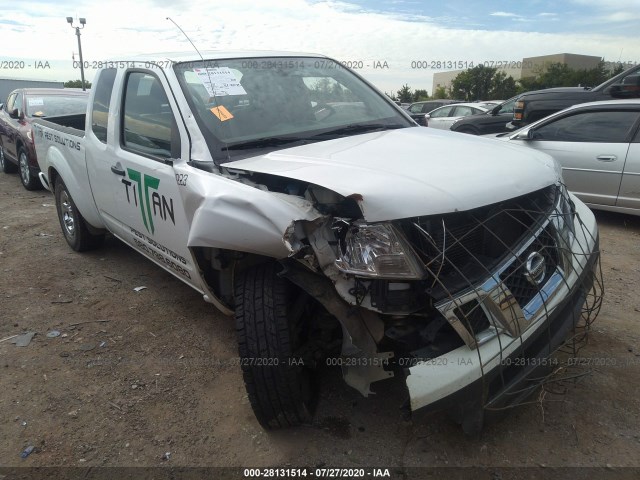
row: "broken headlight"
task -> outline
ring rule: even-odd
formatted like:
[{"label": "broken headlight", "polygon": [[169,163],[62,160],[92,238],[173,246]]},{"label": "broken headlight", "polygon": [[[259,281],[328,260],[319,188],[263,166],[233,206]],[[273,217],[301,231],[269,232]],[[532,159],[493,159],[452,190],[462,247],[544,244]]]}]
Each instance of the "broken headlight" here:
[{"label": "broken headlight", "polygon": [[416,255],[401,234],[391,224],[377,224],[373,225],[361,224],[344,224],[338,228],[340,241],[338,258],[335,262],[336,267],[342,272],[365,277],[372,277],[394,279],[421,279],[424,275],[423,267]]}]

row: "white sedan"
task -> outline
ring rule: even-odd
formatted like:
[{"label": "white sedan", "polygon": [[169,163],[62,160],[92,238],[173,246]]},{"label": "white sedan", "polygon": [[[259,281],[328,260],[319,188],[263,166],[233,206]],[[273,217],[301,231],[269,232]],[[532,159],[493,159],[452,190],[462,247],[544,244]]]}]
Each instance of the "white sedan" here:
[{"label": "white sedan", "polygon": [[426,123],[428,127],[448,130],[455,121],[463,117],[471,115],[480,114],[485,112],[489,109],[480,105],[475,103],[458,103],[451,105],[446,105],[436,109],[425,115]]}]

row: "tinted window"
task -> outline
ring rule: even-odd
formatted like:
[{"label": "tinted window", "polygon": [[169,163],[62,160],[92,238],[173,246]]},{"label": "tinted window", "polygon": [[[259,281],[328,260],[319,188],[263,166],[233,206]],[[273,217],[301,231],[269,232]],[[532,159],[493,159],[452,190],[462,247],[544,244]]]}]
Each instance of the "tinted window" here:
[{"label": "tinted window", "polygon": [[422,110],[424,106],[423,104],[414,104],[409,107],[409,111],[413,113],[421,113]]},{"label": "tinted window", "polygon": [[107,124],[110,102],[117,70],[114,68],[101,71],[97,84],[94,86],[95,92],[92,108],[92,130],[96,136],[101,142],[106,143],[107,137]]},{"label": "tinted window", "polygon": [[82,95],[40,95],[26,94],[26,110],[25,114],[30,117],[48,117],[66,115],[70,115],[85,114],[87,105],[87,97]]},{"label": "tinted window", "polygon": [[450,114],[455,107],[451,106],[447,107],[443,107],[437,110],[430,113],[431,118],[447,117],[451,115]]},{"label": "tinted window", "polygon": [[622,79],[621,84],[622,84],[621,91],[625,93],[625,97],[640,97],[640,73],[634,72],[632,74],[628,75]]},{"label": "tinted window", "polygon": [[478,112],[478,110],[468,106],[459,106],[455,108],[455,109],[453,116],[466,116],[474,114]]},{"label": "tinted window", "polygon": [[441,103],[437,103],[429,102],[431,103],[426,103],[423,105],[422,112],[424,113],[428,113],[435,109],[440,107],[444,105]]},{"label": "tinted window", "polygon": [[126,81],[123,111],[122,142],[123,147],[146,155],[164,158],[178,158],[180,154],[180,143],[174,116],[161,83],[158,78],[150,74],[139,72],[128,73]]},{"label": "tinted window", "polygon": [[575,114],[561,118],[535,129],[533,138],[538,140],[577,142],[621,143],[626,141],[631,129],[638,118],[640,112],[628,111],[594,111]]},{"label": "tinted window", "polygon": [[503,104],[502,105],[499,112],[497,113],[513,113],[514,107],[516,100],[517,99],[513,99],[513,100],[507,102]]}]

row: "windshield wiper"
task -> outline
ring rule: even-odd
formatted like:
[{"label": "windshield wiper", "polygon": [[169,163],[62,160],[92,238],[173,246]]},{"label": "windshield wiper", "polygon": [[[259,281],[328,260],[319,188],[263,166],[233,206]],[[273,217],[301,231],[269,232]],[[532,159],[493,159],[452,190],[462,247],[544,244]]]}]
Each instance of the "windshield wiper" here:
[{"label": "windshield wiper", "polygon": [[299,137],[268,137],[265,138],[254,140],[222,147],[222,150],[239,150],[257,148],[269,147],[273,147],[283,145],[300,141],[306,140],[305,138]]},{"label": "windshield wiper", "polygon": [[405,128],[407,126],[401,125],[373,124],[353,124],[349,125],[321,133],[314,136],[315,137],[320,137],[336,135],[354,134],[393,129]]}]

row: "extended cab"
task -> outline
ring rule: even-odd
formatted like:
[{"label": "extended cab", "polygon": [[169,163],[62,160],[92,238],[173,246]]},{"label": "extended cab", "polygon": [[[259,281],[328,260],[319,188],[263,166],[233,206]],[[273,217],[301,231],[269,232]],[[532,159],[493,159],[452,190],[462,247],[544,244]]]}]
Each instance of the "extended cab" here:
[{"label": "extended cab", "polygon": [[520,128],[570,106],[577,104],[604,100],[619,99],[640,98],[640,66],[634,66],[594,88],[582,87],[561,87],[529,92],[524,94],[516,101],[512,119],[508,125],[509,129]]},{"label": "extended cab", "polygon": [[547,155],[481,138],[419,128],[400,108],[355,73],[328,58],[309,54],[208,52],[205,61],[192,54],[150,56],[124,59],[97,73],[83,128],[51,118],[38,121],[35,137],[42,181],[53,191],[62,231],[69,245],[77,252],[98,246],[107,231],[195,289],[227,316],[235,315],[241,364],[249,398],[259,423],[270,429],[310,422],[316,395],[314,373],[321,364],[339,366],[346,382],[367,397],[373,383],[398,375],[406,381],[406,410],[449,410],[469,432],[480,428],[485,413],[520,402],[541,382],[540,370],[552,364],[549,355],[593,320],[599,305],[598,232],[593,213],[563,187],[559,166]]}]

